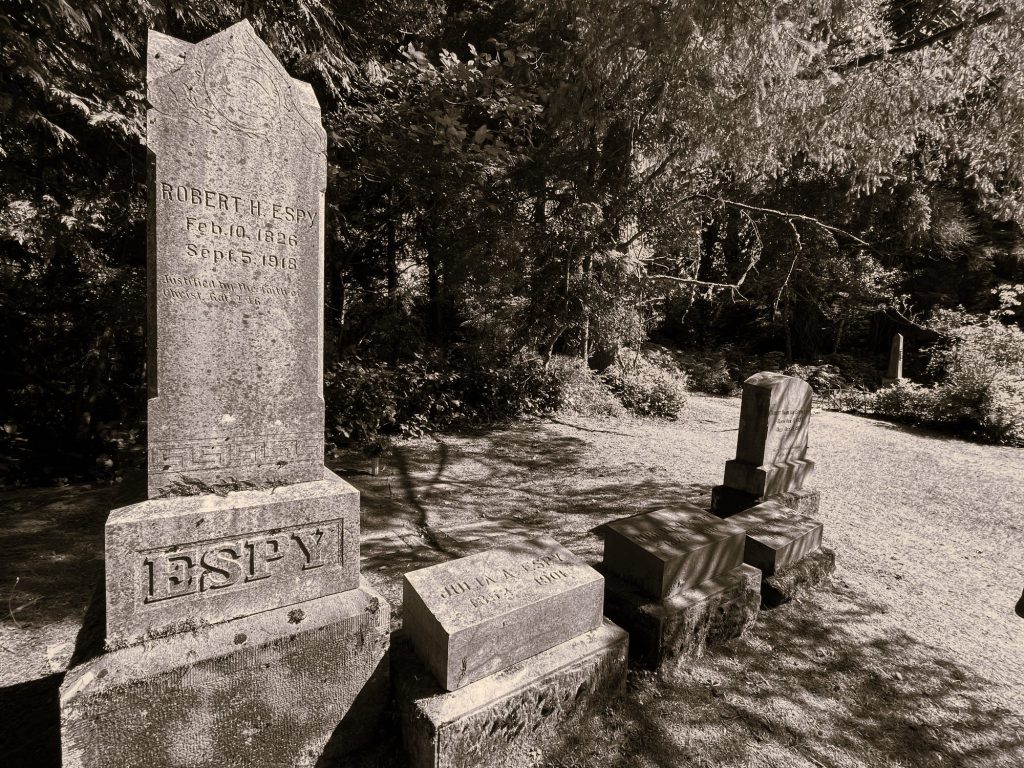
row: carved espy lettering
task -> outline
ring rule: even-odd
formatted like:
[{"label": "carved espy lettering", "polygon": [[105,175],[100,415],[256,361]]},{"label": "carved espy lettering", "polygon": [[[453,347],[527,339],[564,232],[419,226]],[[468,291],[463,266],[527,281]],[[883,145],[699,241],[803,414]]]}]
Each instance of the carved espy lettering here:
[{"label": "carved espy lettering", "polygon": [[[327,546],[325,532],[318,528],[308,532],[300,531],[292,532],[292,537],[300,548],[307,561],[302,565],[303,570],[307,570],[320,567],[325,564],[325,559]],[[306,537],[307,532],[310,536]]]},{"label": "carved espy lettering", "polygon": [[187,548],[175,547],[168,550],[143,552],[142,566],[144,585],[143,603],[149,603],[257,584],[274,577],[342,563],[342,520],[334,520],[329,524],[249,535],[239,539],[217,540],[189,544]]},{"label": "carved espy lettering", "polygon": [[246,582],[261,580],[271,576],[270,563],[280,560],[285,556],[281,539],[276,534],[258,539],[245,541],[245,546],[249,553],[249,567]]},{"label": "carved espy lettering", "polygon": [[174,552],[144,559],[148,576],[148,588],[145,602],[153,602],[187,595],[196,591],[197,585],[192,573],[197,564],[195,552]]},{"label": "carved espy lettering", "polygon": [[201,565],[205,569],[200,578],[199,587],[200,593],[209,589],[218,589],[231,586],[236,583],[242,578],[243,570],[241,559],[241,548],[234,544],[229,544],[204,552],[201,559]]}]

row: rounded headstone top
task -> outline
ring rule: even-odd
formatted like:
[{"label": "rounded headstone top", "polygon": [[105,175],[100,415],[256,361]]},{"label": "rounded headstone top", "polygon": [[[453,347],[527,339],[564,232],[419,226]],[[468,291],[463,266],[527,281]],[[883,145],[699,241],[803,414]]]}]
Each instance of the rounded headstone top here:
[{"label": "rounded headstone top", "polygon": [[792,387],[810,390],[810,386],[805,381],[801,379],[776,372],[762,371],[751,376],[743,382],[746,385],[764,388],[775,388],[781,386]]}]

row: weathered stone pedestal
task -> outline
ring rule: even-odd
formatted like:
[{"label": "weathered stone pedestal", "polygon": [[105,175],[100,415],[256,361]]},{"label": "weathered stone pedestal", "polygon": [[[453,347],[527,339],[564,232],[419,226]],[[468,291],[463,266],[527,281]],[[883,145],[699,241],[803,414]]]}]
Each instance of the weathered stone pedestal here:
[{"label": "weathered stone pedestal", "polygon": [[237,766],[314,766],[325,754],[327,759],[363,745],[374,733],[389,699],[389,605],[365,583],[359,588],[217,624],[197,631],[168,636],[99,655],[69,670],[60,691],[63,768],[117,766],[121,768]]},{"label": "weathered stone pedestal", "polygon": [[657,668],[671,660],[694,659],[714,645],[739,636],[756,620],[760,603],[760,572],[742,563],[746,536],[742,529],[690,505],[681,504],[674,507],[636,515],[606,525],[604,560],[599,568],[605,577],[605,614],[629,632],[631,656],[645,667]]},{"label": "weathered stone pedestal", "polygon": [[721,518],[726,518],[767,501],[776,501],[788,507],[798,514],[813,516],[819,514],[821,494],[814,488],[801,488],[766,497],[758,496],[724,485],[712,487],[710,512]]},{"label": "weathered stone pedestal", "polygon": [[823,583],[835,569],[835,553],[821,547],[823,526],[819,521],[796,513],[779,502],[768,501],[731,517],[728,521],[746,531],[744,562],[759,569],[763,575],[761,587],[762,603],[767,606],[775,606],[787,601],[799,594]]},{"label": "weathered stone pedestal", "polygon": [[606,572],[605,612],[610,618],[629,632],[631,657],[642,666],[654,669],[677,660],[697,658],[714,646],[740,636],[756,621],[761,601],[761,573],[753,566],[741,565],[725,573],[707,580],[696,586],[678,591],[660,600],[650,599],[624,581]]},{"label": "weathered stone pedestal", "polygon": [[816,551],[805,556],[800,560],[772,574],[763,578],[761,586],[761,600],[764,607],[775,607],[824,585],[835,571],[836,563],[835,551],[822,546]]},{"label": "weathered stone pedestal", "polygon": [[406,748],[414,768],[521,766],[526,754],[549,747],[560,734],[622,688],[627,670],[628,635],[602,617],[604,578],[551,538],[539,537],[405,574],[403,600],[404,625],[394,655],[394,677]]},{"label": "weathered stone pedestal", "polygon": [[359,577],[359,491],[327,469],[321,469],[323,479],[265,490],[151,499],[112,511],[105,525],[107,649],[114,649],[358,587]]},{"label": "weathered stone pedestal", "polygon": [[629,639],[627,633],[607,620],[601,626],[454,691],[445,691],[420,661],[407,637],[397,633],[392,654],[393,673],[404,741],[412,768],[466,768],[477,766],[492,768],[512,768],[530,764],[530,757],[551,748],[571,728],[618,696],[625,685]]}]

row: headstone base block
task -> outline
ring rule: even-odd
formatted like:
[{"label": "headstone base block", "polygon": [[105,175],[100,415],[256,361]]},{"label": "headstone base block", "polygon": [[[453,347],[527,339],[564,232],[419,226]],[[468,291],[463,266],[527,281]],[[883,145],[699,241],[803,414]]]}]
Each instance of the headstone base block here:
[{"label": "headstone base block", "polygon": [[111,511],[105,526],[107,649],[111,650],[353,589],[359,586],[359,491],[327,469],[322,480],[269,489],[152,499]]},{"label": "headstone base block", "polygon": [[828,548],[823,547],[773,575],[764,578],[761,587],[761,600],[764,607],[775,607],[789,601],[826,583],[835,570],[836,564],[835,552]]},{"label": "headstone base block", "polygon": [[816,464],[811,459],[794,459],[771,464],[755,465],[736,459],[725,462],[724,484],[758,496],[771,496],[795,488],[801,488],[811,478]]},{"label": "headstone base block", "polygon": [[399,631],[393,643],[392,668],[404,741],[412,768],[470,768],[474,766],[509,768],[530,764],[530,756],[555,745],[566,730],[621,693],[626,679],[629,637],[625,631],[605,619],[602,626],[452,692],[445,692],[415,654],[407,637]]},{"label": "headstone base block", "polygon": [[661,600],[653,600],[641,594],[624,581],[606,573],[605,612],[610,618],[629,632],[631,656],[644,667],[654,669],[674,660],[681,661],[697,658],[709,648],[744,634],[757,618],[761,601],[761,574],[758,569],[744,564],[688,589],[678,591]]},{"label": "headstone base block", "polygon": [[60,691],[61,740],[64,768],[99,768],[115,765],[125,768],[188,768],[226,764],[254,766],[311,766],[362,746],[373,736],[389,701],[389,603],[364,583],[360,588],[98,655],[69,670]]},{"label": "headstone base block", "polygon": [[719,485],[712,488],[710,512],[720,518],[727,518],[766,501],[776,501],[788,507],[798,514],[810,517],[819,515],[821,495],[817,489],[803,488],[762,498],[725,485]]}]

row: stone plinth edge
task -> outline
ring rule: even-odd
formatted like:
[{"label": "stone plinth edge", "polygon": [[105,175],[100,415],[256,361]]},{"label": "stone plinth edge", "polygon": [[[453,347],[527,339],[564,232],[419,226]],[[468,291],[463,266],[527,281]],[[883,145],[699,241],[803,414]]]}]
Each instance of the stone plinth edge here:
[{"label": "stone plinth edge", "polygon": [[606,573],[605,611],[610,618],[629,632],[631,657],[644,668],[653,669],[674,665],[700,657],[709,649],[729,640],[742,636],[757,619],[761,598],[761,573],[755,568],[745,564],[694,587],[679,591],[662,600],[652,600],[624,581]]},{"label": "stone plinth edge", "polygon": [[314,766],[324,753],[341,754],[363,745],[378,726],[389,699],[389,605],[365,582],[360,588],[99,655],[69,670],[60,691],[61,742],[64,768],[97,768],[114,765],[126,768],[161,768],[220,765],[228,755],[232,764]]},{"label": "stone plinth edge", "polygon": [[627,669],[628,634],[606,619],[602,626],[453,692],[443,691],[429,671],[425,669],[402,632],[396,634],[392,657],[392,668],[404,740],[412,768],[466,768],[470,766],[509,768],[525,764],[531,751],[555,749],[564,733],[618,696],[624,687]]},{"label": "stone plinth edge", "polygon": [[836,553],[831,549],[823,547],[779,572],[763,579],[761,590],[762,605],[769,608],[778,606],[810,592],[822,586],[828,582],[836,567]]}]

